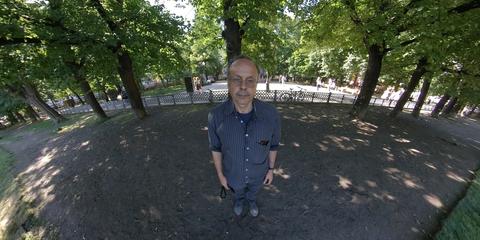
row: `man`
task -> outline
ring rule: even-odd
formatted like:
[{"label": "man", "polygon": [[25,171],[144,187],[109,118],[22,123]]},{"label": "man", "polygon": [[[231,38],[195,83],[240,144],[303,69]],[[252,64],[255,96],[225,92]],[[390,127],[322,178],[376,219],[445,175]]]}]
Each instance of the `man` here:
[{"label": "man", "polygon": [[259,211],[256,202],[256,194],[263,184],[270,185],[273,179],[273,171],[280,139],[280,119],[277,111],[274,107],[254,98],[259,74],[259,70],[256,64],[249,58],[245,56],[239,56],[232,61],[227,70],[229,97],[227,101],[214,108],[209,114],[208,119],[209,144],[219,181],[222,186],[234,192],[234,213],[238,216],[242,215],[244,204],[248,203],[250,216],[256,217]]}]

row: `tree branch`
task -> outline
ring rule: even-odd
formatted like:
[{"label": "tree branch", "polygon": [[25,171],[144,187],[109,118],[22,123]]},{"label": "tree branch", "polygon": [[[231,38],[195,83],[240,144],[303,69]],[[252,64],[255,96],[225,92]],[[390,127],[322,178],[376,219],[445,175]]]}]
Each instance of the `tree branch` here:
[{"label": "tree branch", "polygon": [[358,15],[358,14],[355,7],[354,3],[350,0],[343,0],[344,4],[348,7],[351,13],[350,12],[350,17],[354,24],[362,27],[363,23]]},{"label": "tree branch", "polygon": [[463,13],[473,9],[480,8],[480,0],[473,0],[469,2],[468,2],[453,8],[448,11],[448,13]]},{"label": "tree branch", "polygon": [[[401,45],[398,46],[403,47],[407,46],[417,41],[419,40],[416,38],[412,38],[414,39],[407,40],[399,44]],[[391,48],[386,48],[385,52],[388,52],[394,49],[390,47]]]},{"label": "tree branch", "polygon": [[107,13],[105,9],[100,2],[100,0],[91,0],[91,2],[94,7],[101,17],[107,24],[110,30],[115,34],[117,34],[118,28],[117,24],[112,20],[109,18]]},{"label": "tree branch", "polygon": [[10,38],[0,37],[0,46],[10,45],[21,44],[32,44],[41,43],[41,40],[37,38],[32,38],[28,37],[24,38],[20,37]]}]

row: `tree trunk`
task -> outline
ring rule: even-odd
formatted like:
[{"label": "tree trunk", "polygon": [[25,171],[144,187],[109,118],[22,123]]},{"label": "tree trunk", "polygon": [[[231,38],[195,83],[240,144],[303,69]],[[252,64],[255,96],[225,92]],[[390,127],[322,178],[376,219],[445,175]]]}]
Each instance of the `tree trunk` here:
[{"label": "tree trunk", "polygon": [[165,79],[160,75],[159,77],[161,82],[162,88],[166,88],[167,87]]},{"label": "tree trunk", "polygon": [[431,117],[436,118],[438,118],[438,116],[440,112],[443,108],[450,97],[450,95],[446,94],[444,94],[440,100],[436,105],[431,113]]},{"label": "tree trunk", "polygon": [[109,96],[107,92],[105,84],[101,83],[98,84],[98,85],[100,89],[100,90],[104,95],[105,100],[106,102],[110,101]]},{"label": "tree trunk", "polygon": [[134,77],[134,73],[131,59],[128,53],[122,49],[117,52],[117,57],[119,64],[118,70],[124,86],[128,95],[129,101],[132,108],[136,115],[139,119],[143,119],[147,116],[141,97],[138,87]]},{"label": "tree trunk", "polygon": [[71,69],[74,75],[74,77],[76,81],[83,93],[86,101],[91,106],[93,111],[96,115],[102,119],[106,119],[108,118],[101,106],[98,102],[91,88],[91,87],[85,77],[83,63],[71,62],[65,62],[67,66]]},{"label": "tree trunk", "polygon": [[13,111],[13,113],[17,119],[21,122],[26,122],[26,120],[21,113],[17,111]]},{"label": "tree trunk", "polygon": [[103,93],[105,97],[105,101],[108,102],[110,101],[109,96],[106,90],[102,90]]},{"label": "tree trunk", "polygon": [[412,112],[412,116],[416,118],[418,118],[423,105],[427,96],[428,91],[430,86],[430,79],[424,78],[424,79],[419,97],[418,98],[414,108]]},{"label": "tree trunk", "polygon": [[361,90],[354,104],[353,108],[350,112],[350,116],[357,117],[363,119],[365,116],[368,106],[377,84],[381,69],[382,61],[384,56],[384,52],[380,48],[380,46],[376,45],[371,45],[368,49],[368,55],[369,55],[367,68],[362,85]]},{"label": "tree trunk", "polygon": [[415,69],[412,74],[409,82],[406,89],[405,90],[398,101],[393,109],[390,113],[390,117],[396,117],[403,109],[405,104],[406,104],[412,93],[418,84],[421,78],[424,74],[426,71],[427,60],[425,57],[421,57],[423,58],[420,58]]},{"label": "tree trunk", "polygon": [[77,97],[82,105],[85,105],[85,103],[78,93],[77,92],[72,89],[74,88],[69,88],[72,93]]},{"label": "tree trunk", "polygon": [[116,86],[117,94],[117,96],[121,94],[122,90],[122,85],[118,84],[114,85]]},{"label": "tree trunk", "polygon": [[465,115],[468,116],[469,116],[474,113],[474,112],[478,106],[479,105],[475,105],[475,107],[474,105],[470,111],[469,109],[469,112]]},{"label": "tree trunk", "polygon": [[458,100],[458,97],[453,97],[448,103],[444,109],[443,108],[442,115],[449,115],[452,111],[454,107]]},{"label": "tree trunk", "polygon": [[40,120],[40,117],[30,105],[27,105],[26,109],[25,107],[26,113],[26,114],[28,117],[32,122],[36,122],[36,121]]},{"label": "tree trunk", "polygon": [[463,112],[465,105],[462,101],[458,101],[457,99],[457,102],[453,108],[453,112],[457,114],[457,115],[461,115],[462,111]]},{"label": "tree trunk", "polygon": [[8,111],[7,116],[7,120],[12,124],[10,125],[14,125],[18,123],[19,121],[15,116],[12,111]]},{"label": "tree trunk", "polygon": [[47,95],[49,101],[50,100],[52,102],[52,106],[55,108],[60,108],[56,105],[55,100],[52,94],[50,93],[45,94]]},{"label": "tree trunk", "polygon": [[231,63],[232,59],[237,56],[241,55],[241,51],[242,37],[244,32],[241,27],[237,19],[234,19],[230,17],[227,18],[228,15],[232,13],[229,12],[236,7],[235,0],[224,0],[224,12],[223,10],[224,20],[223,18],[225,28],[222,33],[222,37],[224,38],[226,44],[226,48],[227,56],[228,63]]},{"label": "tree trunk", "polygon": [[[133,68],[131,59],[122,42],[122,39],[118,38],[115,46],[109,46],[113,53],[115,53],[119,64],[118,71],[128,96],[130,104],[137,117],[140,119],[144,119],[147,115],[144,107],[138,87],[137,83],[135,80]],[[123,36],[120,23],[111,19],[99,0],[91,0],[90,2],[99,14],[102,19],[106,22],[109,29],[118,36]],[[119,5],[123,7],[123,3]]]},{"label": "tree trunk", "polygon": [[29,104],[34,105],[39,109],[41,110],[57,123],[58,123],[63,121],[67,119],[59,113],[54,109],[52,108],[47,104],[45,102],[40,96],[40,95],[35,87],[29,83],[24,83],[22,87],[22,93],[26,100]]}]

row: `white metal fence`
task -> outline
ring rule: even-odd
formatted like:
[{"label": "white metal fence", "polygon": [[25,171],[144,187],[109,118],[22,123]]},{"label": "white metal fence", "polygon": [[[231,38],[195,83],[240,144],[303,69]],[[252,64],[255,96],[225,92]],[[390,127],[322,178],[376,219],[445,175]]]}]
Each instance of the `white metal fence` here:
[{"label": "white metal fence", "polygon": [[[353,104],[358,96],[351,94],[297,91],[275,90],[268,91],[262,90],[258,90],[255,98],[268,102],[299,103],[314,103]],[[228,98],[228,91],[224,90],[209,90],[202,92],[197,92],[189,93],[185,92],[167,95],[151,96],[143,96],[142,100],[145,107],[150,107],[185,104],[195,104],[216,103],[224,101]],[[105,102],[101,103],[102,108],[107,111],[127,109],[131,108],[130,104],[128,99]],[[372,97],[369,105],[376,106],[394,107],[398,101]],[[86,104],[80,106],[76,106],[72,108],[66,108],[59,110],[63,114],[72,114],[92,111],[91,107]],[[405,104],[404,109],[413,109],[415,105],[414,101],[409,101]],[[435,106],[424,103],[422,110],[431,111]]]}]

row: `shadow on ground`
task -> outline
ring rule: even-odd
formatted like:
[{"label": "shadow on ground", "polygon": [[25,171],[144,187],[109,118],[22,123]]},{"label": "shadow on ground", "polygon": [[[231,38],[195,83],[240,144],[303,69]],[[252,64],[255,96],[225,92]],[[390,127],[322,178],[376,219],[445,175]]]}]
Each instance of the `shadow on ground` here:
[{"label": "shadow on ground", "polygon": [[155,108],[146,120],[140,121],[128,115],[66,133],[46,141],[21,139],[7,146],[19,159],[18,169],[27,191],[36,197],[35,205],[42,209],[40,216],[58,228],[61,239],[423,239],[438,227],[439,220],[457,199],[478,166],[479,149],[474,142],[463,141],[431,125],[432,121],[414,120],[405,115],[395,120],[388,120],[383,109],[373,109],[365,121],[352,120],[346,117],[349,106],[304,104],[306,105],[276,105],[282,116],[283,137],[273,186],[267,187],[259,194],[260,216],[255,219],[248,216],[233,218],[230,196],[223,200],[218,197],[219,187],[208,148],[206,123],[209,105],[182,106]]}]

